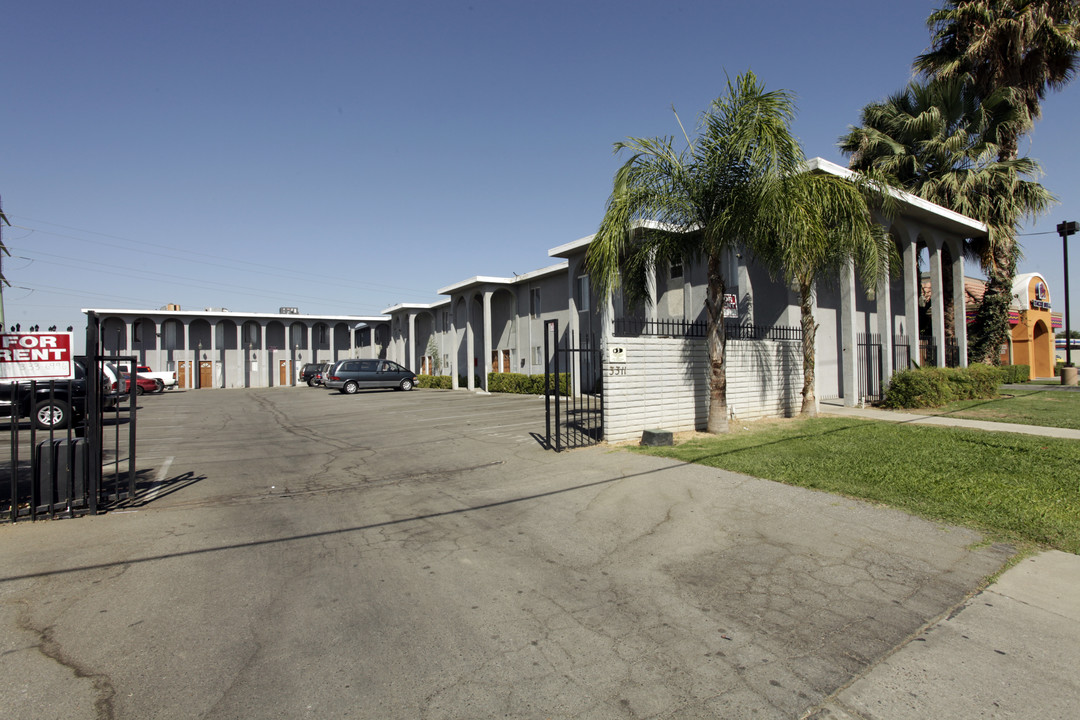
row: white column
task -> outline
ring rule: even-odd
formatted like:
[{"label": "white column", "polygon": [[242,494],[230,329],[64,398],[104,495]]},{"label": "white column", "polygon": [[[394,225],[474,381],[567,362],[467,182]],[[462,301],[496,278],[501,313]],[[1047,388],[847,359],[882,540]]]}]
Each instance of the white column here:
[{"label": "white column", "polygon": [[473,299],[470,294],[466,300],[466,376],[467,381],[466,388],[471,391],[475,389],[475,383],[474,378],[476,367],[476,360],[474,350],[474,331],[472,317],[472,307]]},{"label": "white column", "polygon": [[944,311],[944,297],[941,268],[942,248],[941,239],[933,234],[928,242],[931,292],[930,305],[931,310],[933,343],[936,347],[936,363],[938,367],[945,367],[945,334]]},{"label": "white column", "polygon": [[210,344],[211,380],[211,386],[216,385],[218,365],[219,365],[216,341],[218,323],[210,324],[211,330]]},{"label": "white column", "polygon": [[186,383],[185,388],[194,388],[194,380],[193,378],[195,369],[192,367],[194,363],[190,361],[193,356],[192,350],[190,344],[190,319],[183,320],[183,329],[185,356],[185,360],[188,364],[188,371],[185,379]]},{"label": "white column", "polygon": [[[600,341],[600,348],[606,350],[608,343],[613,341],[614,335],[614,305],[612,292],[609,290],[606,294],[600,301],[600,332],[601,336]],[[686,312],[688,305],[684,303],[684,319],[691,320],[694,318],[685,318]]]},{"label": "white column", "polygon": [[459,355],[459,342],[458,329],[456,325],[456,309],[457,299],[451,294],[450,313],[449,319],[450,321],[449,328],[450,350],[449,355],[452,359],[448,369],[451,375],[451,389],[459,389],[459,384],[457,366],[457,362]]},{"label": "white column", "polygon": [[[125,326],[127,355],[135,355],[134,348],[134,321],[124,320]],[[131,367],[131,374],[133,378],[136,375],[135,368]]]},{"label": "white column", "polygon": [[[270,380],[269,367],[271,358],[267,346],[267,326],[265,322],[260,322],[260,353],[262,360],[261,368],[257,375],[261,387],[270,387]],[[264,372],[266,373],[264,382]]]},{"label": "white column", "polygon": [[877,331],[881,338],[881,389],[883,393],[893,373],[893,347],[891,293],[890,273],[887,267],[884,277],[877,283],[875,300],[877,320],[876,325]]},{"label": "white column", "polygon": [[483,350],[484,354],[483,371],[481,375],[483,388],[486,392],[489,390],[488,376],[490,371],[490,367],[492,350],[492,336],[491,305],[492,291],[489,289],[483,292],[482,299],[483,331]]},{"label": "white column", "polygon": [[157,355],[156,364],[154,368],[155,371],[164,371],[165,369],[161,362],[162,344],[162,338],[161,325],[159,321],[155,319],[154,322],[154,332],[156,353]]},{"label": "white column", "polygon": [[[655,253],[653,253],[648,261],[646,271],[646,286],[647,304],[645,310],[647,320],[656,320],[658,316],[658,293],[656,276]],[[577,315],[575,306],[573,316]],[[576,278],[574,278],[575,288],[576,291]],[[576,298],[576,294],[572,293],[572,297]]]},{"label": "white column", "polygon": [[417,372],[416,361],[418,354],[416,346],[416,311],[409,311],[408,318],[406,345],[405,349],[407,361],[406,367],[413,372]]},{"label": "white column", "polygon": [[967,342],[966,299],[962,240],[956,239],[950,245],[950,249],[953,259],[953,285],[952,289],[954,313],[954,332],[959,350],[959,367],[967,367]]},{"label": "white column", "polygon": [[921,289],[921,284],[918,271],[918,258],[917,235],[910,233],[903,240],[903,269],[902,278],[904,294],[904,334],[908,339],[909,347],[908,354],[910,363],[915,363],[919,361],[919,311],[918,306]]},{"label": "white column", "polygon": [[840,286],[841,294],[840,301],[842,362],[843,384],[842,388],[844,404],[850,407],[858,404],[857,355],[857,337],[855,319],[856,306],[855,299],[856,285],[854,263],[850,258],[840,270]]},{"label": "white column", "polygon": [[733,249],[737,266],[737,288],[734,288],[740,313],[739,325],[755,325],[754,298],[754,292],[745,252],[737,252]]}]

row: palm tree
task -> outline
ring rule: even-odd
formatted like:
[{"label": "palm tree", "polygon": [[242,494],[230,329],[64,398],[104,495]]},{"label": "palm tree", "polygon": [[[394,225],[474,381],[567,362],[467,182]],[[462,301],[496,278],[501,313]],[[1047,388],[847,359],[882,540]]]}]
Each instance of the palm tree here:
[{"label": "palm tree", "polygon": [[913,66],[927,77],[968,79],[978,99],[986,99],[1006,88],[1012,88],[1016,93],[1013,103],[1019,112],[1020,122],[1005,129],[998,139],[1000,160],[1017,158],[1019,138],[1041,114],[1040,104],[1049,89],[1061,89],[1073,78],[1080,62],[1080,8],[1075,0],[947,0],[945,6],[931,14],[927,22],[932,34],[932,48],[916,58]]},{"label": "palm tree", "polygon": [[[775,234],[793,224],[791,198],[784,193],[806,167],[802,150],[789,127],[794,115],[794,99],[788,91],[767,91],[752,72],[728,81],[726,94],[715,100],[701,118],[698,135],[693,139],[683,131],[686,148],[676,150],[674,137],[644,139],[630,138],[615,145],[616,153],[627,149],[633,155],[618,169],[602,223],[586,255],[586,267],[602,295],[623,282],[629,301],[645,300],[645,275],[654,264],[685,258],[705,258],[707,271],[706,307],[710,397],[707,428],[711,433],[726,432],[728,425],[725,354],[726,342],[722,314],[725,289],[721,261],[725,250],[737,245],[750,252],[779,258],[776,244],[770,245]],[[834,218],[833,209],[821,211],[824,217]],[[813,203],[826,197],[814,195]]]},{"label": "palm tree", "polygon": [[788,284],[799,288],[802,332],[803,376],[801,415],[817,416],[817,404],[815,390],[816,334],[817,326],[813,310],[815,290],[819,282],[852,261],[860,271],[864,287],[872,288],[888,274],[889,264],[896,254],[885,228],[874,220],[871,213],[871,203],[884,209],[888,215],[893,211],[893,202],[877,182],[857,177],[846,178],[815,172],[802,172],[781,179],[777,201],[785,209],[771,215],[778,224],[765,228],[766,236],[757,249],[758,256]]},{"label": "palm tree", "polygon": [[[947,0],[945,6],[931,14],[927,22],[932,34],[932,48],[915,59],[914,67],[928,77],[958,79],[969,84],[978,103],[998,96],[1011,107],[1012,120],[995,128],[991,139],[997,146],[997,159],[1005,163],[1018,159],[1019,139],[1041,115],[1040,103],[1050,89],[1060,89],[1073,79],[1080,61],[1080,5],[1074,0]],[[973,326],[972,359],[997,361],[997,349],[1008,334],[1007,312],[1011,299],[1011,288],[1020,251],[1014,234],[1024,213],[1006,194],[992,198],[1002,205],[997,214],[997,231],[991,230],[990,242],[983,255],[983,266],[988,276],[987,290]],[[1012,183],[1001,189],[1009,191]]]},{"label": "palm tree", "polygon": [[1013,92],[1007,89],[982,100],[962,77],[910,83],[906,88],[881,102],[868,104],[861,113],[861,124],[840,139],[841,150],[849,156],[852,170],[880,172],[899,188],[987,224],[989,230],[988,239],[968,247],[979,259],[990,280],[970,339],[969,360],[992,359],[1008,331],[1007,315],[1016,260],[1014,236],[1021,218],[1041,215],[1056,199],[1039,183],[1030,179],[1042,172],[1037,162],[1028,158],[1000,159],[1000,146],[993,140],[1017,120],[1014,105],[1007,100]]}]

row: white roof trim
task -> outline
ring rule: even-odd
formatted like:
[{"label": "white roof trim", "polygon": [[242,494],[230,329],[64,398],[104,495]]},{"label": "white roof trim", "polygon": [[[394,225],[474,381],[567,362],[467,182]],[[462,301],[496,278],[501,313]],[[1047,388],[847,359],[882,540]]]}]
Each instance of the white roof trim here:
[{"label": "white roof trim", "polygon": [[95,312],[99,315],[132,316],[151,317],[155,316],[227,319],[235,320],[273,319],[291,322],[307,320],[345,322],[368,321],[383,322],[390,318],[379,315],[323,315],[301,314],[259,313],[232,311],[177,311],[150,309],[82,308],[81,313]]},{"label": "white roof trim", "polygon": [[595,233],[593,234],[551,249],[547,252],[550,257],[567,257],[576,251],[587,247],[595,237]]},{"label": "white roof trim", "polygon": [[[988,233],[988,227],[983,223],[902,190],[889,187],[890,195],[908,206],[913,210],[920,211],[912,214],[928,215],[935,218],[949,229],[967,236],[973,233],[977,235],[984,235]],[[808,170],[822,172],[849,179],[854,178],[857,174],[849,169],[819,157],[815,157],[807,161]]]},{"label": "white roof trim", "polygon": [[406,310],[429,310],[434,309],[449,303],[449,299],[445,299],[436,302],[423,304],[424,303],[399,303],[387,308],[382,311],[385,316],[394,312]]},{"label": "white roof trim", "polygon": [[440,289],[439,294],[449,295],[473,286],[486,284],[497,285],[511,285],[529,281],[565,270],[569,263],[565,261],[560,263],[509,278],[503,277],[481,276],[475,276],[471,278]]}]

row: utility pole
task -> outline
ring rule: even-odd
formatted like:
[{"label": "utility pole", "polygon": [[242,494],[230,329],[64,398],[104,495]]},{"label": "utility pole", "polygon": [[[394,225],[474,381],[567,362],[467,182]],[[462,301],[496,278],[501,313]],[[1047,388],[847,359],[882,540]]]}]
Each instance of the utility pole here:
[{"label": "utility pole", "polygon": [[2,228],[5,223],[11,225],[3,212],[2,205],[2,199],[0,199],[0,332],[4,331],[5,323],[5,319],[2,292],[5,284],[10,286],[2,271],[2,258],[4,254],[11,255],[3,242],[2,235]]},{"label": "utility pole", "polygon": [[1080,228],[1080,223],[1073,221],[1057,224],[1057,232],[1061,236],[1063,244],[1064,282],[1065,304],[1064,310],[1065,322],[1065,339],[1066,361],[1061,374],[1061,384],[1066,385],[1077,385],[1077,371],[1072,362],[1072,344],[1069,308],[1069,282],[1068,249],[1067,242],[1069,236],[1075,234]]}]

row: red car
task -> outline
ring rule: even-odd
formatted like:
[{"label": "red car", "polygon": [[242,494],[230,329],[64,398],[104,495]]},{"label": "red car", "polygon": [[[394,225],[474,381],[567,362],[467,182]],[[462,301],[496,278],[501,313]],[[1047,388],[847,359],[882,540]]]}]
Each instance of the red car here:
[{"label": "red car", "polygon": [[[148,393],[160,392],[158,383],[152,379],[140,377],[136,375],[136,394],[141,395]],[[124,388],[122,392],[126,394],[130,392],[130,375],[125,373],[121,376],[124,382]],[[118,388],[118,383],[113,383],[112,388],[115,392]]]}]

